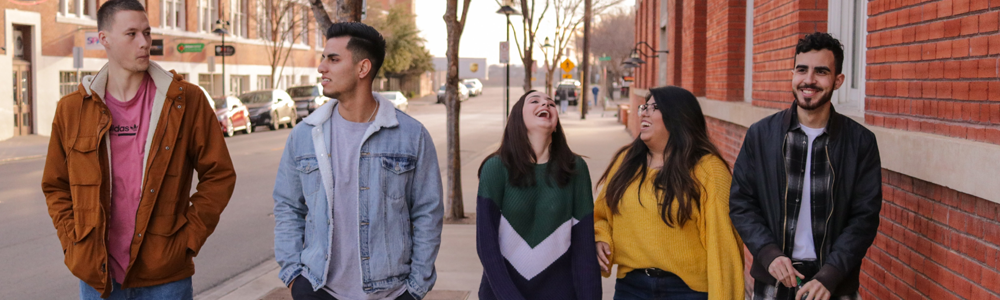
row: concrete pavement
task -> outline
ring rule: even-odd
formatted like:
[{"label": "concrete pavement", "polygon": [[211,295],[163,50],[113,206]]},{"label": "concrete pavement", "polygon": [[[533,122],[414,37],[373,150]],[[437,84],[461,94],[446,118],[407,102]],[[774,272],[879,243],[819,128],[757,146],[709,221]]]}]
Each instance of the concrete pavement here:
[{"label": "concrete pavement", "polygon": [[[434,289],[426,299],[431,300],[456,300],[478,299],[477,293],[482,275],[482,268],[476,252],[475,224],[446,224],[443,229],[441,249],[436,264],[438,278]],[[592,181],[596,182],[610,162],[614,153],[632,140],[622,125],[617,123],[613,113],[605,113],[603,117],[598,109],[590,113],[587,120],[580,120],[578,112],[571,111],[560,118],[572,150],[584,156],[589,168]],[[291,299],[287,290],[277,276],[279,267],[272,259],[199,295],[196,300],[218,299],[222,300],[265,299]],[[476,153],[463,163],[462,173],[463,199],[466,213],[475,213],[476,195],[478,184],[477,172],[480,163],[499,146],[499,140],[465,146]],[[603,280],[604,299],[611,299],[613,294],[614,278]]]}]

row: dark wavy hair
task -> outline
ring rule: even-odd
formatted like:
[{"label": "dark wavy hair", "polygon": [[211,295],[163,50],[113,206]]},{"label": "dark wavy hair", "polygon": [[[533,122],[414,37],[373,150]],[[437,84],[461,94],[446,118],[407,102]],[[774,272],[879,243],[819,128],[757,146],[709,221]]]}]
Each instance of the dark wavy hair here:
[{"label": "dark wavy hair", "polygon": [[808,52],[815,50],[829,50],[834,54],[836,67],[835,71],[835,75],[840,75],[843,69],[844,53],[843,46],[838,40],[828,33],[822,32],[814,32],[816,33],[809,34],[800,39],[797,44],[795,50],[795,55]]},{"label": "dark wavy hair", "polygon": [[[484,165],[491,157],[498,156],[508,171],[508,180],[514,187],[527,187],[536,185],[534,170],[537,159],[529,139],[527,128],[524,122],[523,108],[528,95],[537,91],[531,90],[520,97],[511,110],[503,135],[499,149],[487,157],[480,166],[478,173],[481,174]],[[577,155],[570,150],[560,121],[556,122],[556,127],[551,136],[551,143],[549,149],[549,159],[547,167],[547,172],[550,180],[554,179],[556,184],[561,187],[565,187],[576,172],[575,163]]]},{"label": "dark wavy hair", "polygon": [[372,69],[370,73],[370,78],[375,78],[384,62],[386,53],[386,42],[383,36],[374,28],[366,24],[359,22],[339,22],[331,25],[326,32],[326,39],[348,36],[351,37],[346,47],[352,54],[354,64],[368,58],[372,65]]},{"label": "dark wavy hair", "polygon": [[[654,99],[665,126],[670,136],[663,153],[664,161],[662,169],[655,175],[654,184],[662,221],[671,227],[678,225],[683,227],[686,222],[692,219],[693,210],[700,209],[700,198],[705,187],[695,178],[694,169],[700,159],[706,155],[714,155],[721,158],[718,150],[709,140],[705,118],[695,96],[690,92],[680,87],[669,86],[651,89],[645,100]],[[637,194],[641,194],[642,184],[648,176],[648,164],[647,160],[650,150],[638,136],[633,142],[617,151],[615,158],[625,155],[622,162],[615,174],[610,174],[614,161],[607,168],[597,184],[607,184],[605,195],[608,206],[615,215],[620,213],[619,206],[628,187],[638,178],[639,188]],[[676,215],[669,213],[669,209],[675,204],[679,207]]]}]

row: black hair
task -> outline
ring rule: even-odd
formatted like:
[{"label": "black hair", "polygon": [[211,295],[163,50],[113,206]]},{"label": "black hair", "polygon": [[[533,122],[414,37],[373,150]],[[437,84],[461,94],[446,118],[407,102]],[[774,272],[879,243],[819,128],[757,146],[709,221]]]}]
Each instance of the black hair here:
[{"label": "black hair", "polygon": [[[498,150],[487,157],[479,168],[479,175],[487,161],[494,156],[499,156],[502,162],[508,171],[508,180],[514,187],[527,187],[534,186],[537,181],[535,177],[534,169],[537,159],[528,136],[527,128],[524,122],[523,108],[528,95],[537,91],[531,90],[523,94],[512,108],[502,138],[501,144]],[[548,179],[554,179],[556,184],[560,187],[565,187],[571,180],[576,171],[575,164],[577,155],[570,150],[560,121],[557,121],[555,129],[551,135],[551,142],[549,148],[550,157],[547,166]]]},{"label": "black hair", "polygon": [[357,63],[364,59],[368,59],[372,63],[371,78],[374,78],[378,73],[384,61],[386,52],[386,42],[382,35],[374,28],[366,24],[358,22],[339,22],[331,25],[326,32],[326,39],[349,36],[350,40],[347,45],[347,49],[352,53],[354,63]]},{"label": "black hair", "polygon": [[98,30],[102,31],[109,30],[114,20],[113,19],[115,14],[120,11],[137,11],[145,13],[146,12],[144,6],[136,0],[110,0],[101,5],[97,12],[98,21],[97,19],[98,26]]},{"label": "black hair", "polygon": [[[694,210],[700,209],[700,198],[705,186],[695,177],[694,168],[705,155],[713,155],[722,159],[718,150],[708,137],[706,121],[696,97],[685,89],[674,86],[651,88],[645,102],[652,98],[655,102],[669,136],[663,155],[664,159],[663,166],[654,179],[654,185],[662,221],[672,228],[676,224],[682,227],[691,219]],[[641,185],[647,179],[649,147],[638,137],[630,144],[617,151],[615,158],[625,155],[616,173],[610,174],[614,161],[607,168],[597,184],[607,183],[605,195],[608,206],[615,215],[619,213],[619,206],[627,189],[637,178],[640,186],[637,193],[642,190]],[[675,202],[677,206],[676,215],[668,212]]]},{"label": "black hair", "polygon": [[795,50],[795,55],[816,50],[829,50],[834,53],[836,67],[835,70],[835,75],[841,75],[843,68],[844,54],[843,45],[835,38],[828,33],[820,32],[814,32],[816,33],[809,34],[800,39],[797,44]]}]

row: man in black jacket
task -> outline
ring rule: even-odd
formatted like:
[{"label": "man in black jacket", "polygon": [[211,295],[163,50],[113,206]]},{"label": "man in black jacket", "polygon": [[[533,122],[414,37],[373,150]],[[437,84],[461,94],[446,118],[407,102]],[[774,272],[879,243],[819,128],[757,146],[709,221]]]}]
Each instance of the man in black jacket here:
[{"label": "man in black jacket", "polygon": [[795,101],[790,108],[763,119],[749,128],[734,168],[730,204],[732,222],[754,258],[750,274],[755,278],[754,299],[857,299],[862,260],[877,234],[882,197],[880,156],[874,134],[853,120],[837,113],[831,105],[832,94],[845,81],[845,75],[841,73],[844,55],[841,43],[828,34],[817,32],[806,36],[797,43],[792,84]]}]

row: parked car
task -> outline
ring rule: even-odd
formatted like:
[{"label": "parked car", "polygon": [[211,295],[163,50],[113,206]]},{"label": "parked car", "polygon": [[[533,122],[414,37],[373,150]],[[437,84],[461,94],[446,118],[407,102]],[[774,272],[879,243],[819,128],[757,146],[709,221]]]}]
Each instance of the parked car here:
[{"label": "parked car", "polygon": [[270,130],[277,130],[282,124],[289,128],[294,127],[297,121],[297,114],[294,102],[286,91],[278,89],[272,90],[264,90],[254,91],[243,94],[238,97],[241,102],[244,103],[249,111],[252,124],[256,126],[267,125]]},{"label": "parked car", "polygon": [[215,111],[221,127],[226,137],[235,136],[236,131],[242,131],[246,134],[250,134],[253,127],[250,116],[246,106],[237,98],[232,96],[221,96],[211,99],[214,103]]},{"label": "parked car", "polygon": [[479,80],[475,78],[470,78],[472,79],[468,79],[462,80],[462,82],[470,91],[470,96],[477,96],[482,94],[483,90],[483,85]]},{"label": "parked car", "polygon": [[557,103],[563,100],[569,100],[569,105],[573,106],[577,105],[578,99],[581,95],[580,87],[576,85],[572,82],[563,81],[557,86],[554,99]]},{"label": "parked car", "polygon": [[[464,101],[469,99],[469,89],[463,84],[458,84],[460,101]],[[437,92],[437,103],[444,103],[445,99],[446,85],[442,85]]]},{"label": "parked car", "polygon": [[316,84],[314,85],[295,86],[287,89],[287,92],[295,103],[296,110],[298,118],[300,119],[305,117],[312,113],[315,109],[329,101],[330,99],[322,94],[322,86]]},{"label": "parked car", "polygon": [[379,93],[388,100],[392,102],[395,108],[403,112],[407,111],[408,107],[408,100],[401,92],[397,91],[384,91]]}]

